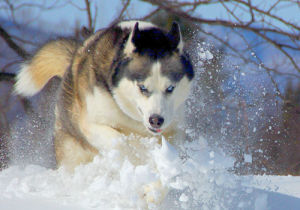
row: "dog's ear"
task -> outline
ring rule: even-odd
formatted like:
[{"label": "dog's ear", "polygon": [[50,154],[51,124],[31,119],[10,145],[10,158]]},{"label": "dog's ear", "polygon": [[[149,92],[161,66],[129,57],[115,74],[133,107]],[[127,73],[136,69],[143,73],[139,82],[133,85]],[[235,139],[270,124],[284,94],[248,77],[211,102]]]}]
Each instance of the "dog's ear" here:
[{"label": "dog's ear", "polygon": [[181,53],[183,50],[183,41],[182,39],[180,27],[178,23],[177,22],[173,22],[172,26],[170,30],[167,35],[171,43],[172,48],[173,50],[178,49],[179,52]]},{"label": "dog's ear", "polygon": [[124,49],[124,53],[127,55],[131,55],[133,51],[134,51],[136,47],[134,45],[134,41],[136,41],[140,36],[139,24],[137,21],[132,32],[129,37],[126,45]]},{"label": "dog's ear", "polygon": [[139,23],[137,21],[136,23],[133,30],[132,35],[132,42],[135,43],[135,40],[139,39],[140,37]]}]

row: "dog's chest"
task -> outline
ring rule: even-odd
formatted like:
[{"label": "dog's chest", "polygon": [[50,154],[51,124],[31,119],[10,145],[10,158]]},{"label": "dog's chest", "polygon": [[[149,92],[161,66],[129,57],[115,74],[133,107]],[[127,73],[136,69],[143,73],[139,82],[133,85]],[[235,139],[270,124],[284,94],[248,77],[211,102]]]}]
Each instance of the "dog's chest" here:
[{"label": "dog's chest", "polygon": [[103,90],[100,90],[95,88],[93,94],[88,94],[86,97],[86,117],[85,122],[88,124],[93,124],[106,125],[117,129],[122,131],[123,129],[125,133],[133,132],[143,134],[145,129],[142,123],[132,119],[122,112],[109,93]]}]

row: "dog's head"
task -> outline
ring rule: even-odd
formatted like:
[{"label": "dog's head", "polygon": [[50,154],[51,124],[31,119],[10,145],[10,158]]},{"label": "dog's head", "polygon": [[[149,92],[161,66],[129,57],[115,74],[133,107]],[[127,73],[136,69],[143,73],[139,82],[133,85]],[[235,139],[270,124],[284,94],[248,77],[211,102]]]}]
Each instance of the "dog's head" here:
[{"label": "dog's head", "polygon": [[143,122],[144,126],[153,134],[158,134],[164,131],[170,125],[177,113],[178,108],[185,100],[189,93],[191,81],[194,75],[192,66],[188,56],[183,50],[183,44],[180,29],[177,23],[173,24],[171,30],[167,32],[148,23],[140,22],[136,22],[130,27],[131,31],[126,42],[123,44],[122,57],[118,63],[112,76],[112,84],[113,86],[112,93],[115,100],[123,112],[134,119]]}]

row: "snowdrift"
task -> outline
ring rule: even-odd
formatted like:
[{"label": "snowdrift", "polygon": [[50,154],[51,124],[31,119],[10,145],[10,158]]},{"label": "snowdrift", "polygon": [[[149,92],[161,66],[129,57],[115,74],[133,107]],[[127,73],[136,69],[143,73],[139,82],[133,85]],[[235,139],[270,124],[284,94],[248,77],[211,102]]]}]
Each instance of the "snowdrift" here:
[{"label": "snowdrift", "polygon": [[[142,138],[139,145],[127,144],[135,138],[135,136],[118,139],[124,148],[123,150],[101,151],[90,164],[78,166],[73,174],[62,168],[55,170],[36,165],[12,166],[0,173],[0,209],[12,210],[21,209],[89,209],[215,209],[296,209],[300,207],[300,177],[256,177],[252,176],[240,177],[228,172],[228,167],[232,166],[233,160],[224,156],[220,152],[210,151],[204,138],[192,142],[188,142],[181,146],[174,147],[162,139],[162,145],[158,144],[158,138]],[[169,188],[169,193],[163,202],[159,205],[147,205],[141,195],[143,185],[159,180]]]}]

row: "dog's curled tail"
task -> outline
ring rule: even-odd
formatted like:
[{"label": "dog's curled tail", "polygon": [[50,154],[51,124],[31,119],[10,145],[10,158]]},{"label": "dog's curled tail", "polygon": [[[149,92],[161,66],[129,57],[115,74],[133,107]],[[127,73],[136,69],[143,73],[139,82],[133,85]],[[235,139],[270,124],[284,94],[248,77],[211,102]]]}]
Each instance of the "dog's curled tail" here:
[{"label": "dog's curled tail", "polygon": [[73,56],[78,46],[78,42],[74,40],[70,39],[60,39],[58,40],[52,41],[46,44],[40,49],[37,52],[30,60],[22,64],[20,72],[17,74],[15,86],[14,90],[16,94],[28,97],[37,94],[47,83],[50,79],[56,76],[62,77],[69,66],[71,62]]}]

